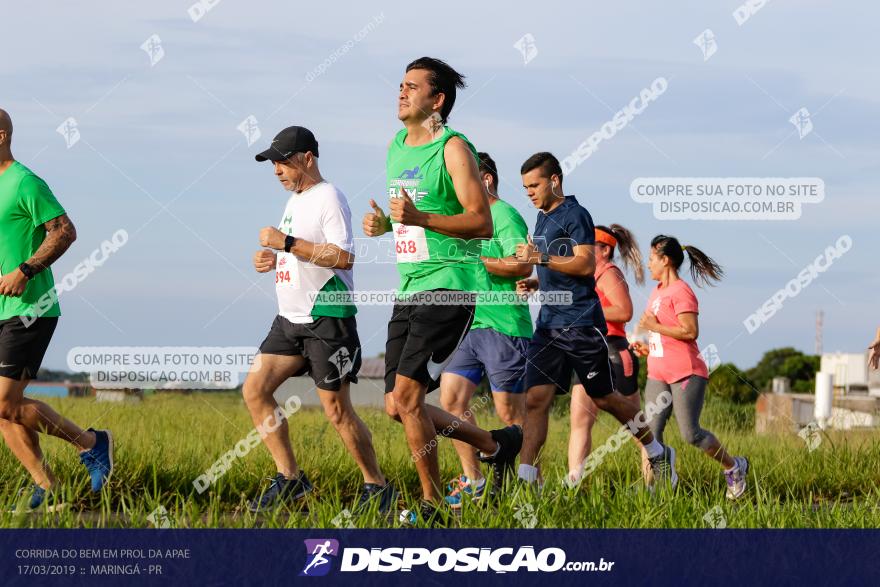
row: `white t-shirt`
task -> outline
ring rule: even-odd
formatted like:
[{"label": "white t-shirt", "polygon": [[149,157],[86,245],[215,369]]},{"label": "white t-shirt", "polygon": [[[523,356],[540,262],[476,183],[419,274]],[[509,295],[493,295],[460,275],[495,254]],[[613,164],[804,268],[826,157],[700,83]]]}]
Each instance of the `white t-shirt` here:
[{"label": "white t-shirt", "polygon": [[[351,213],[344,194],[328,182],[322,182],[300,193],[292,192],[278,229],[283,233],[318,244],[331,243],[348,252],[353,252],[353,239],[351,225]],[[313,323],[312,311],[315,301],[314,296],[336,275],[350,292],[354,289],[353,270],[346,270],[325,268],[298,258],[294,254],[278,251],[276,265],[276,290],[279,307],[279,314],[294,323]]]}]

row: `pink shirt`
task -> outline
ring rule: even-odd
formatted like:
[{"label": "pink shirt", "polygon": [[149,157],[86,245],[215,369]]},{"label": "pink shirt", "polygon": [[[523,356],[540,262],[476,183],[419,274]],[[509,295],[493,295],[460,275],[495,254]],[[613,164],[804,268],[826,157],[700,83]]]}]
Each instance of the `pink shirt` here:
[{"label": "pink shirt", "polygon": [[[692,375],[708,378],[708,369],[700,355],[696,341],[685,342],[658,333],[650,332],[650,353],[648,357],[648,377],[670,384]],[[678,315],[684,313],[698,313],[698,301],[690,286],[684,280],[680,279],[663,288],[659,283],[652,292],[648,300],[647,309],[654,314],[661,325],[674,327],[679,326]]]}]

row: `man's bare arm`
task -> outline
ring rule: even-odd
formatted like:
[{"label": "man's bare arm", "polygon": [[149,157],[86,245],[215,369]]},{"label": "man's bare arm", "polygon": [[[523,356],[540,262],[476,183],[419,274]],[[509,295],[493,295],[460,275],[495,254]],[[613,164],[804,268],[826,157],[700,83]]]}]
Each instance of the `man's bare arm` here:
[{"label": "man's bare arm", "polygon": [[533,267],[530,263],[517,260],[515,256],[511,256],[502,258],[484,257],[480,257],[489,273],[495,275],[505,277],[517,277],[522,278],[529,277],[533,271]]},{"label": "man's bare arm", "polygon": [[77,238],[76,229],[69,217],[65,214],[47,222],[43,225],[47,232],[46,237],[33,255],[25,262],[38,272],[48,268],[63,255]]},{"label": "man's bare arm", "polygon": [[353,254],[340,248],[337,245],[329,243],[315,243],[297,238],[290,252],[301,259],[310,262],[321,267],[345,270],[352,269],[355,258]]},{"label": "man's bare arm", "polygon": [[[577,277],[588,277],[595,274],[595,264],[594,245],[583,244],[573,246],[573,256],[565,256],[550,255],[546,267],[554,271]],[[532,242],[517,245],[517,259],[535,265],[539,264],[541,256]]]},{"label": "man's bare arm", "polygon": [[[332,243],[314,243],[297,237],[290,252],[300,259],[310,262],[322,267],[347,270],[352,268],[355,258],[353,254]],[[280,251],[284,251],[286,235],[274,227],[265,227],[260,232],[260,245]]]}]

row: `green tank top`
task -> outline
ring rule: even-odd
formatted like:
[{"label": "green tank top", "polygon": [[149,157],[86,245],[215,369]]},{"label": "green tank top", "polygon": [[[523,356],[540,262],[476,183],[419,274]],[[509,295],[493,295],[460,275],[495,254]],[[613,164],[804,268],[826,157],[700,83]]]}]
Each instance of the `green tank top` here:
[{"label": "green tank top", "polygon": [[[438,289],[465,291],[480,291],[488,286],[488,277],[480,258],[482,241],[478,239],[466,240],[448,236],[424,228],[392,223],[398,268],[401,278],[399,292],[414,292]],[[464,211],[456,195],[453,183],[445,164],[444,149],[448,140],[455,136],[464,140],[476,158],[477,151],[464,135],[444,126],[444,132],[438,139],[421,146],[408,146],[403,143],[408,133],[405,128],[396,135],[389,148],[386,167],[388,194],[390,198],[398,197],[404,188],[420,211],[445,215],[457,215]]]}]

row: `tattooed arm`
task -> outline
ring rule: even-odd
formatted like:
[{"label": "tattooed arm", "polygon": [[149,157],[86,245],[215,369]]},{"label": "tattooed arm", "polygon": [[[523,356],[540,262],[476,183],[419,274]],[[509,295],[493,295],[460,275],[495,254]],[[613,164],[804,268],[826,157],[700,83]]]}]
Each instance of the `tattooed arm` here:
[{"label": "tattooed arm", "polygon": [[[76,239],[76,229],[68,216],[65,214],[45,223],[44,227],[47,232],[46,237],[37,250],[26,263],[37,273],[46,269],[65,253]],[[10,273],[0,277],[0,296],[18,297],[22,295],[29,279],[17,268]]]},{"label": "tattooed arm", "polygon": [[65,214],[45,223],[44,227],[47,232],[45,239],[30,259],[25,262],[37,271],[42,271],[50,266],[65,253],[76,239],[76,229],[69,217]]}]

